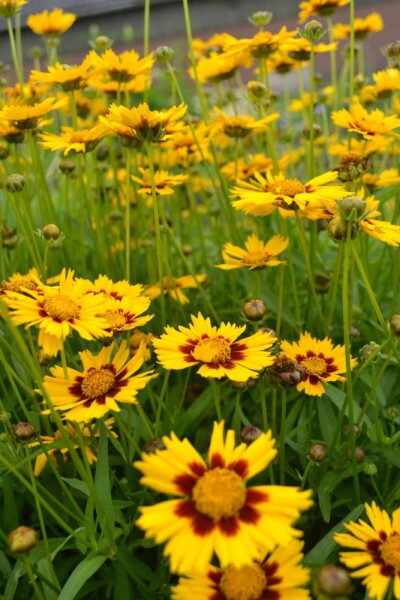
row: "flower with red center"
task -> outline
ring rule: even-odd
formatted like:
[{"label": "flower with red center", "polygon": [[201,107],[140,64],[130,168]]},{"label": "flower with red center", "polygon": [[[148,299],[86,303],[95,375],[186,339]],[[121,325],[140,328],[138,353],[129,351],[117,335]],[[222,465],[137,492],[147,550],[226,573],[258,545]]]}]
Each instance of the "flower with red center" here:
[{"label": "flower with red center", "polygon": [[283,175],[274,176],[271,172],[267,172],[266,178],[259,173],[254,173],[254,179],[247,181],[238,180],[236,187],[231,190],[233,196],[240,198],[232,202],[233,207],[238,210],[242,210],[246,213],[261,216],[269,214],[277,207],[287,210],[294,210],[303,209],[309,204],[315,204],[326,199],[339,200],[351,194],[340,185],[324,185],[337,179],[337,171],[331,171],[316,177],[305,183],[296,178],[287,180]]},{"label": "flower with red center", "polygon": [[110,47],[100,56],[94,49],[89,53],[84,62],[93,69],[92,72],[94,75],[107,74],[111,80],[123,83],[129,82],[139,76],[149,76],[154,64],[154,59],[152,53],[145,57],[140,59],[138,53],[134,50],[127,51],[117,54]]},{"label": "flower with red center", "polygon": [[209,318],[205,318],[199,313],[197,317],[192,314],[192,322],[188,328],[181,326],[177,330],[169,326],[165,327],[165,333],[153,341],[158,360],[168,370],[179,370],[195,365],[201,365],[197,373],[204,377],[221,378],[225,376],[234,381],[246,381],[251,377],[257,377],[260,371],[273,363],[273,359],[268,350],[276,340],[264,329],[257,331],[254,335],[237,341],[238,337],[245,331],[246,326],[239,327],[229,323],[222,323],[219,328],[212,326]]},{"label": "flower with red center", "polygon": [[[188,304],[190,301],[188,297],[183,293],[182,289],[198,288],[206,279],[206,274],[196,274],[195,276],[189,275],[173,278],[175,277],[164,277],[163,282],[163,293],[181,304]],[[161,295],[160,283],[158,282],[145,288],[144,294],[153,300]]]},{"label": "flower with red center", "polygon": [[145,344],[141,347],[134,357],[128,360],[130,352],[127,343],[123,342],[112,357],[116,347],[114,343],[102,349],[98,355],[94,355],[88,350],[79,353],[83,368],[83,372],[70,368],[66,368],[66,374],[63,367],[55,366],[50,371],[52,375],[44,377],[44,386],[49,400],[56,410],[63,412],[66,419],[79,422],[87,422],[93,419],[101,418],[111,410],[117,412],[121,411],[118,403],[137,404],[136,396],[139,390],[143,389],[150,380],[154,378],[153,371],[148,371],[140,374],[134,375],[143,364],[145,355]]},{"label": "flower with red center", "polygon": [[384,600],[390,583],[393,582],[393,593],[396,600],[400,600],[400,508],[394,511],[391,519],[387,512],[379,508],[373,501],[371,505],[365,504],[365,508],[370,524],[362,520],[345,524],[345,526],[350,533],[335,533],[334,538],[337,543],[352,550],[340,553],[340,560],[350,569],[355,569],[351,575],[355,578],[363,578],[362,584],[369,590],[367,595],[375,600]]},{"label": "flower with red center", "polygon": [[[363,39],[372,34],[381,31],[383,28],[383,23],[381,15],[375,12],[368,15],[364,18],[354,18],[354,33],[355,39]],[[351,28],[350,24],[336,23],[333,28],[333,35],[335,39],[342,40],[346,40],[350,39],[351,33]]]},{"label": "flower with red center", "polygon": [[[156,195],[170,195],[174,194],[176,185],[177,186],[183,185],[187,181],[189,176],[185,174],[172,175],[164,170],[158,169],[154,175],[154,187]],[[152,187],[150,171],[149,169],[145,169],[140,167],[139,170],[141,174],[141,178],[132,175],[131,178],[134,182],[140,186],[136,191],[139,194],[143,196],[152,196]]]},{"label": "flower with red center", "polygon": [[245,243],[245,250],[230,243],[225,244],[222,255],[225,263],[216,266],[221,269],[228,270],[244,267],[253,270],[263,268],[268,266],[271,267],[286,263],[285,261],[277,260],[275,257],[286,249],[288,245],[288,239],[278,235],[273,236],[266,244],[259,239],[256,234],[252,234],[247,239]]},{"label": "flower with red center", "polygon": [[351,0],[305,0],[299,3],[300,12],[299,13],[299,22],[302,23],[306,21],[309,17],[318,16],[329,16],[334,13],[335,10],[349,3]]},{"label": "flower with red center", "polygon": [[[325,392],[325,384],[334,381],[343,381],[346,379],[339,374],[346,372],[345,347],[340,345],[334,346],[331,340],[327,337],[322,340],[315,339],[307,332],[300,336],[299,342],[291,344],[284,340],[281,345],[282,351],[290,358],[296,361],[304,370],[304,376],[301,382],[297,386],[297,390],[301,391],[304,390],[307,395],[322,396]],[[351,365],[353,369],[357,363],[357,359],[351,359]]]},{"label": "flower with red center", "polygon": [[394,135],[392,130],[396,129],[400,127],[400,119],[395,115],[386,116],[385,113],[378,109],[373,109],[370,114],[358,101],[349,106],[349,110],[343,109],[337,111],[333,111],[331,115],[332,120],[336,126],[344,128],[352,132],[360,134],[364,139],[368,140],[372,139],[376,136],[389,135]]},{"label": "flower with red center", "polygon": [[229,430],[224,441],[224,422],[214,424],[206,463],[187,439],[180,441],[175,434],[163,438],[165,449],[142,455],[142,460],[133,464],[145,475],[140,482],[162,493],[175,495],[181,498],[141,508],[141,515],[136,524],[146,532],[146,537],[154,537],[157,543],[167,542],[163,553],[170,558],[171,571],[178,572],[205,571],[215,552],[223,568],[231,565],[236,568],[251,564],[260,557],[260,552],[269,552],[279,543],[288,544],[292,539],[302,535],[291,526],[303,510],[307,510],[312,504],[309,491],[302,492],[295,487],[262,485],[247,487],[246,482],[267,467],[277,454],[270,431],[262,434],[249,446],[243,443],[235,448],[235,434],[233,430]]},{"label": "flower with red center", "polygon": [[172,588],[172,600],[185,600],[189,598],[199,600],[294,600],[309,600],[310,592],[302,587],[309,581],[309,571],[301,566],[303,541],[294,540],[287,546],[279,546],[266,558],[262,561],[240,567],[229,565],[224,569],[209,565],[206,573],[189,574],[185,577],[181,577],[176,587]]},{"label": "flower with red center", "polygon": [[211,138],[221,134],[222,133],[231,138],[243,138],[253,132],[257,133],[264,132],[268,129],[268,125],[280,117],[279,113],[273,113],[259,120],[257,120],[250,115],[239,115],[229,116],[217,107],[213,110],[218,114],[212,114],[211,116],[214,122],[210,127]]}]

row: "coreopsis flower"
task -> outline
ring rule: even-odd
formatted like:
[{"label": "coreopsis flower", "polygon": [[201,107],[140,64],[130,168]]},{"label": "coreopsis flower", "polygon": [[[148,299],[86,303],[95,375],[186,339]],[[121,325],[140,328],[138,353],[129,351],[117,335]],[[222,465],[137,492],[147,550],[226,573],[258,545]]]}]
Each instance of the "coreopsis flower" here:
[{"label": "coreopsis flower", "polygon": [[[176,185],[177,186],[183,185],[187,181],[189,176],[185,174],[172,175],[164,170],[157,169],[154,175],[154,184],[156,195],[170,195],[174,193]],[[139,170],[142,176],[141,178],[135,176],[131,176],[131,179],[137,183],[140,187],[136,190],[138,194],[145,196],[152,196],[152,188],[150,174],[150,170],[140,167]]]},{"label": "coreopsis flower", "polygon": [[73,25],[77,18],[75,14],[71,13],[65,13],[61,8],[56,8],[51,11],[45,10],[40,13],[29,15],[27,19],[27,26],[36,34],[45,37],[56,37],[60,36],[68,30]]},{"label": "coreopsis flower", "polygon": [[394,68],[388,68],[377,72],[372,75],[375,83],[372,87],[372,90],[376,97],[380,99],[389,97],[395,92],[400,91],[400,73],[398,69]]},{"label": "coreopsis flower", "polygon": [[143,58],[139,58],[139,54],[135,50],[127,51],[117,54],[109,47],[101,56],[93,50],[89,53],[84,62],[89,67],[91,67],[93,75],[107,74],[111,80],[119,82],[128,82],[134,79],[138,76],[142,76],[149,77],[152,68],[154,64],[154,58],[152,53]]},{"label": "coreopsis flower", "polygon": [[313,52],[317,54],[335,51],[337,48],[337,43],[335,42],[329,44],[321,43],[317,44],[313,44],[309,39],[303,38],[297,38],[292,41],[292,47],[289,52],[289,57],[296,61],[300,62],[309,60],[311,55],[311,49],[313,46]]},{"label": "coreopsis flower", "polygon": [[[232,78],[240,67],[246,66],[250,66],[251,61],[239,55],[229,56],[226,53],[212,52],[208,55],[200,58],[196,63],[196,71],[198,79],[200,83],[217,83]],[[195,79],[194,69],[191,66],[188,70],[189,76],[193,79]]]},{"label": "coreopsis flower", "polygon": [[2,285],[0,289],[0,294],[3,295],[5,300],[6,300],[4,292],[7,291],[22,293],[26,290],[34,290],[38,289],[37,280],[41,278],[39,273],[35,267],[32,267],[27,273],[23,275],[18,272],[10,276],[7,281],[3,280]]},{"label": "coreopsis flower", "polygon": [[26,4],[28,0],[0,0],[0,17],[9,18],[13,17],[22,10],[22,7]]},{"label": "coreopsis flower", "polygon": [[206,40],[202,40],[199,38],[193,38],[193,49],[196,56],[209,56],[211,52],[223,52],[227,45],[231,43],[237,41],[235,37],[227,33],[216,33]]},{"label": "coreopsis flower", "polygon": [[392,186],[400,183],[400,177],[399,170],[395,168],[391,168],[383,170],[379,173],[367,173],[362,177],[362,181],[369,189],[378,187],[381,188]]},{"label": "coreopsis flower", "polygon": [[107,133],[106,129],[102,124],[98,124],[90,129],[74,130],[73,128],[64,126],[60,134],[58,135],[47,132],[39,134],[41,140],[39,143],[45,148],[54,151],[64,150],[63,155],[66,156],[71,152],[76,153],[86,153],[93,150],[99,142]]},{"label": "coreopsis flower", "polygon": [[[198,284],[202,284],[206,280],[206,275],[202,274],[197,274],[196,276],[188,275],[174,278],[166,276],[163,281],[163,293],[181,304],[186,304],[190,302],[188,297],[183,293],[182,289],[194,289],[198,288]],[[145,289],[144,294],[150,298],[155,299],[161,295],[160,283],[158,282],[153,285],[149,286]]]},{"label": "coreopsis flower", "polygon": [[254,173],[254,178],[249,181],[238,180],[236,186],[231,191],[233,197],[240,198],[232,202],[233,207],[238,210],[242,210],[246,213],[261,216],[269,214],[277,207],[287,210],[303,209],[309,204],[313,205],[322,201],[326,198],[333,200],[339,200],[351,194],[340,185],[324,185],[337,179],[337,171],[330,171],[312,179],[304,184],[297,178],[287,179],[281,174],[275,175],[268,171],[265,177],[258,173]]},{"label": "coreopsis flower", "polygon": [[252,234],[247,239],[245,243],[245,249],[234,245],[228,242],[224,246],[222,256],[225,264],[216,265],[219,269],[227,270],[239,268],[245,268],[252,270],[268,267],[277,266],[281,264],[286,264],[286,261],[277,260],[275,257],[286,249],[288,245],[288,239],[276,234],[266,243],[259,239],[256,234]]},{"label": "coreopsis flower", "polygon": [[83,62],[81,65],[73,66],[57,63],[53,66],[49,65],[46,72],[39,71],[35,70],[31,71],[30,77],[33,82],[45,83],[59,86],[64,91],[69,91],[79,89],[88,76],[88,68]]},{"label": "coreopsis flower", "polygon": [[264,330],[260,330],[250,337],[238,340],[239,336],[245,331],[246,326],[239,327],[230,323],[222,323],[220,327],[212,326],[209,318],[205,318],[199,312],[197,317],[192,315],[192,322],[188,328],[179,325],[178,330],[169,326],[165,327],[165,333],[153,342],[158,359],[164,368],[171,370],[182,369],[199,364],[198,374],[204,377],[221,378],[225,376],[234,381],[246,381],[251,377],[255,378],[261,370],[272,364],[273,359],[268,350],[277,340]]},{"label": "coreopsis flower", "polygon": [[[354,18],[354,31],[355,39],[363,39],[372,34],[381,31],[383,28],[383,23],[381,15],[375,11],[363,18]],[[350,39],[351,29],[349,24],[336,23],[333,28],[333,35],[335,39],[342,40]]]},{"label": "coreopsis flower", "polygon": [[146,537],[154,537],[157,543],[167,542],[163,553],[170,558],[170,565],[173,572],[187,573],[196,570],[205,573],[215,551],[223,568],[240,568],[260,558],[260,553],[273,550],[279,543],[286,544],[301,534],[291,527],[302,511],[311,507],[310,492],[301,492],[295,487],[261,485],[247,487],[246,482],[267,467],[276,455],[271,432],[263,433],[249,446],[243,443],[235,448],[235,434],[233,430],[229,430],[224,441],[224,422],[214,423],[207,463],[187,439],[179,440],[175,434],[163,438],[165,449],[142,455],[142,460],[133,464],[144,474],[141,483],[163,493],[178,496],[179,498],[140,508],[141,515],[136,524],[146,532]]},{"label": "coreopsis flower", "polygon": [[[246,180],[254,176],[255,172],[264,173],[273,170],[272,158],[267,157],[262,153],[257,153],[255,154],[250,154],[244,158],[244,157],[239,156],[237,161],[230,161],[221,167],[221,171],[227,179],[233,181],[237,179],[242,180]],[[287,170],[288,166],[294,162],[294,157],[289,153],[285,153],[279,158],[278,163],[279,171],[283,172]]]},{"label": "coreopsis flower", "polygon": [[362,584],[366,586],[369,596],[375,600],[384,600],[389,586],[393,582],[393,595],[396,600],[400,600],[400,508],[396,509],[390,518],[388,513],[377,506],[375,502],[364,505],[370,523],[360,520],[356,522],[349,521],[345,526],[349,533],[334,533],[334,539],[340,545],[351,549],[351,551],[341,552],[340,559],[349,569],[354,570],[350,575],[355,578],[362,578]]},{"label": "coreopsis flower", "polygon": [[332,112],[331,117],[335,125],[357,133],[363,136],[363,138],[368,140],[378,136],[392,134],[394,129],[400,127],[400,119],[394,115],[385,116],[385,113],[378,109],[374,109],[370,114],[358,101],[350,105],[349,110],[343,109]]},{"label": "coreopsis flower", "polygon": [[309,570],[301,566],[303,541],[294,540],[287,546],[278,546],[268,557],[261,561],[239,567],[229,565],[224,569],[209,565],[205,573],[190,574],[180,578],[178,584],[172,588],[172,600],[185,600],[189,598],[199,600],[270,600],[307,600],[311,598],[309,591],[304,588],[309,579]]},{"label": "coreopsis flower", "polygon": [[146,315],[138,316],[146,311],[150,303],[150,299],[144,296],[140,296],[134,299],[127,297],[120,299],[110,299],[104,311],[99,312],[99,316],[105,319],[108,323],[107,331],[115,335],[124,331],[129,331],[137,327],[141,327],[151,320],[154,315]]},{"label": "coreopsis flower", "polygon": [[291,47],[292,40],[298,31],[288,31],[285,25],[276,33],[272,33],[268,31],[259,31],[251,38],[243,38],[229,44],[226,48],[226,54],[228,57],[238,55],[250,58],[250,65],[254,59],[267,58],[271,56],[278,51],[288,51]]},{"label": "coreopsis flower", "polygon": [[20,291],[5,290],[6,303],[11,312],[11,318],[16,325],[25,325],[27,329],[35,325],[39,330],[38,342],[46,355],[55,356],[61,348],[66,338],[75,331],[84,339],[91,340],[110,335],[107,331],[109,324],[105,319],[98,316],[108,300],[97,295],[87,294],[82,283],[74,280],[74,272],[70,270],[68,272],[64,269],[61,274],[59,284],[55,286],[44,285],[39,279],[35,279],[37,285],[36,289],[21,288]]},{"label": "coreopsis flower", "polygon": [[39,123],[43,120],[45,116],[53,110],[64,108],[68,102],[68,98],[64,98],[58,101],[54,97],[50,97],[39,103],[28,105],[5,105],[0,111],[0,120],[8,121],[11,125],[20,130],[33,129],[37,127]]},{"label": "coreopsis flower", "polygon": [[123,106],[110,105],[108,114],[104,117],[100,117],[102,123],[111,125],[115,124],[131,130],[136,138],[141,142],[148,141],[159,142],[164,140],[167,135],[173,131],[176,123],[179,119],[183,117],[187,109],[186,105],[182,104],[178,106],[174,106],[166,110],[159,111],[150,109],[146,102],[130,109]]},{"label": "coreopsis flower", "polygon": [[161,165],[165,168],[173,167],[179,165],[185,168],[193,164],[198,164],[205,160],[211,160],[211,155],[209,149],[209,139],[206,130],[207,129],[202,122],[190,128],[180,122],[181,126],[176,128],[172,137],[163,143],[163,148],[169,151],[161,154]]},{"label": "coreopsis flower", "polygon": [[[281,345],[282,351],[290,358],[296,361],[304,369],[304,375],[302,380],[297,386],[297,391],[304,391],[307,395],[318,396],[322,396],[325,392],[325,384],[335,381],[345,381],[345,378],[340,374],[346,372],[345,347],[338,345],[334,346],[331,340],[327,337],[322,340],[315,339],[307,332],[300,335],[299,341],[291,343],[283,341]],[[356,365],[358,360],[351,358],[351,365],[353,369]]]},{"label": "coreopsis flower", "polygon": [[213,123],[210,127],[210,132],[211,138],[222,133],[231,138],[243,138],[253,132],[257,133],[266,131],[270,123],[276,121],[280,117],[279,113],[273,113],[261,119],[257,120],[250,115],[237,115],[231,116],[227,115],[216,106],[213,110],[218,114],[212,114],[211,116]]},{"label": "coreopsis flower", "polygon": [[140,390],[144,388],[149,381],[155,377],[152,370],[134,375],[143,365],[145,353],[145,345],[129,360],[129,349],[126,343],[122,342],[119,348],[114,343],[102,349],[98,355],[94,355],[88,350],[78,353],[83,366],[82,371],[67,367],[65,372],[63,367],[55,366],[50,369],[51,376],[45,376],[43,384],[50,401],[55,410],[62,412],[64,418],[72,421],[85,422],[101,418],[110,411],[120,412],[120,403],[127,404],[133,404],[137,402],[136,396]]},{"label": "coreopsis flower", "polygon": [[[87,82],[88,85],[98,90],[102,94],[110,96],[113,100],[118,98],[118,94],[121,90],[121,83],[117,81],[105,79],[104,76],[96,76],[90,73]],[[152,81],[151,76],[147,74],[138,75],[129,81],[124,83],[123,88],[123,92],[131,94],[137,94],[149,89]]]},{"label": "coreopsis flower", "polygon": [[302,23],[311,17],[316,16],[329,16],[334,13],[335,10],[349,3],[351,0],[306,0],[299,3],[299,22]]}]

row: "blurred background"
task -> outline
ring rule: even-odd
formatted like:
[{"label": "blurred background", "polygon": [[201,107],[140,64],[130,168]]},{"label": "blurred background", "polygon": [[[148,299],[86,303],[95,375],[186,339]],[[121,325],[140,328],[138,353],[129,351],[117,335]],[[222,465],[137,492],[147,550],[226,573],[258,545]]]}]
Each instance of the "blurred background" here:
[{"label": "blurred background", "polygon": [[[29,60],[31,47],[42,45],[41,40],[25,27],[26,19],[29,14],[41,12],[46,9],[50,10],[57,6],[67,12],[74,12],[78,17],[77,21],[62,39],[59,49],[59,55],[62,61],[71,64],[80,61],[90,48],[89,41],[100,34],[107,35],[114,40],[113,50],[117,52],[133,48],[143,53],[142,37],[144,14],[144,0],[30,0],[23,8],[22,12],[24,56],[27,70],[31,65]],[[297,17],[298,9],[298,0],[188,0],[193,34],[197,37],[207,38],[216,32],[226,31],[237,37],[252,37],[256,30],[248,21],[248,16],[256,11],[265,10],[273,12],[274,17],[269,27],[270,31],[277,31],[283,25],[287,25],[288,29],[295,29],[298,25]],[[376,10],[382,15],[385,27],[383,31],[375,34],[364,41],[366,65],[367,71],[386,67],[386,61],[380,49],[399,38],[400,12],[400,0],[355,0],[356,16],[363,17]],[[168,45],[174,47],[178,61],[180,52],[186,54],[186,41],[184,17],[181,0],[151,0],[150,19],[150,40],[152,50],[160,45]],[[0,61],[11,62],[8,38],[5,19],[0,19]],[[348,22],[348,5],[334,14],[334,22]],[[325,64],[322,59],[320,69],[324,72]]]}]

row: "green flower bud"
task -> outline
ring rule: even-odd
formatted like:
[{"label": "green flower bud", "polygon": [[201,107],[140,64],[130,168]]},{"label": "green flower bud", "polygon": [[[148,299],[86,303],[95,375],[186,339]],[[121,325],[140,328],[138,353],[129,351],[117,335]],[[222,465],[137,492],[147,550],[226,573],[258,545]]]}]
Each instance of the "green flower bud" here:
[{"label": "green flower bud", "polygon": [[367,475],[372,476],[377,474],[378,470],[377,466],[373,463],[371,462],[369,462],[365,464],[363,468],[363,472]]},{"label": "green flower bud", "polygon": [[389,324],[390,322],[390,331],[393,336],[399,337],[400,335],[400,314],[396,314],[391,317]]},{"label": "green flower bud", "polygon": [[394,42],[393,42],[387,46],[386,51],[386,55],[391,58],[398,58],[400,55],[400,41],[398,40]]},{"label": "green flower bud", "polygon": [[159,46],[155,51],[155,57],[156,61],[163,63],[167,63],[170,62],[174,54],[174,52],[172,48],[167,46]]},{"label": "green flower bud", "polygon": [[22,525],[11,531],[7,536],[7,544],[10,551],[14,554],[25,555],[29,554],[30,551],[36,547],[39,535],[38,532],[31,528]]},{"label": "green flower bud", "polygon": [[268,11],[255,11],[248,19],[251,24],[256,27],[263,27],[269,24],[271,21],[273,17],[273,13]]},{"label": "green flower bud", "polygon": [[262,433],[262,431],[256,427],[254,426],[247,426],[243,427],[240,433],[240,437],[242,441],[249,444],[253,442],[259,438]]},{"label": "green flower bud", "polygon": [[310,140],[311,136],[311,129],[313,130],[314,134],[314,140],[321,136],[322,134],[322,129],[319,124],[313,123],[311,127],[310,125],[305,125],[302,130],[302,135],[303,135],[305,139]]},{"label": "green flower bud", "polygon": [[326,449],[324,445],[317,443],[313,443],[315,444],[310,444],[308,448],[307,454],[310,460],[316,463],[319,463],[325,461],[327,454]]},{"label": "green flower bud", "polygon": [[325,35],[326,31],[323,30],[323,26],[318,20],[312,20],[305,24],[303,31],[299,30],[299,33],[302,37],[311,41],[319,40]]},{"label": "green flower bud", "polygon": [[18,441],[22,442],[29,441],[35,439],[37,435],[37,431],[35,427],[31,423],[27,422],[21,422],[16,424],[12,427],[14,438]]},{"label": "green flower bud", "polygon": [[351,578],[347,571],[344,569],[331,564],[326,564],[317,573],[314,580],[314,586],[316,593],[316,595],[323,594],[329,598],[342,598],[348,596],[352,589],[352,583]]},{"label": "green flower bud", "polygon": [[366,202],[361,198],[354,196],[350,196],[339,201],[339,210],[342,217],[347,220],[356,221],[362,218],[366,211]]},{"label": "green flower bud", "polygon": [[8,192],[13,193],[19,193],[23,191],[27,185],[26,180],[23,175],[19,174],[12,174],[7,177],[5,182],[5,186]]},{"label": "green flower bud", "polygon": [[103,52],[108,49],[112,46],[113,42],[108,36],[102,35],[98,35],[90,44],[95,50],[99,52]]},{"label": "green flower bud", "polygon": [[43,227],[41,232],[43,237],[46,241],[52,240],[56,240],[60,237],[61,233],[61,231],[57,225],[53,224],[48,224]]},{"label": "green flower bud", "polygon": [[263,319],[269,310],[263,300],[254,299],[245,303],[243,307],[243,312],[247,319],[251,321],[259,321]]}]

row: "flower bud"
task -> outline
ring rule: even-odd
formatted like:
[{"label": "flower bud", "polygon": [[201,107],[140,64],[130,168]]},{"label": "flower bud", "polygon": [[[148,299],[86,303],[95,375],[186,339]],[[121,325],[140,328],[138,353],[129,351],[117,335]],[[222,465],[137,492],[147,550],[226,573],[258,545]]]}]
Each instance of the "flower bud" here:
[{"label": "flower bud", "polygon": [[318,463],[322,462],[326,459],[327,455],[326,449],[324,445],[317,443],[313,443],[315,444],[310,444],[307,451],[307,454],[310,460],[316,463]]},{"label": "flower bud", "polygon": [[149,453],[153,453],[157,450],[161,450],[165,449],[165,446],[163,442],[160,438],[153,438],[144,443],[143,450],[143,451]]},{"label": "flower bud", "polygon": [[[356,423],[354,423],[353,428],[354,434],[356,438],[359,437],[359,436],[361,432],[360,426]],[[350,429],[349,424],[345,424],[343,428],[343,431],[345,435],[349,435],[350,431]]]},{"label": "flower bud", "polygon": [[[355,459],[358,464],[363,463],[363,462],[365,458],[365,454],[362,448],[356,445],[355,450]],[[351,461],[352,459],[352,450],[351,448],[347,448],[345,452],[345,456],[347,460]]]},{"label": "flower bud", "polygon": [[311,41],[320,40],[325,34],[327,32],[323,30],[322,24],[318,21],[314,19],[305,24],[304,29],[299,31],[300,35],[305,38]]},{"label": "flower bud", "polygon": [[391,58],[398,58],[400,55],[400,40],[396,40],[398,41],[393,42],[387,46],[386,51],[386,55]]},{"label": "flower bud", "polygon": [[368,462],[364,465],[363,470],[363,471],[366,475],[373,476],[377,474],[378,470],[377,466],[373,463],[372,462]]},{"label": "flower bud", "polygon": [[247,91],[249,95],[251,100],[256,101],[263,100],[269,96],[269,88],[264,84],[260,82],[256,81],[249,81],[247,84]]},{"label": "flower bud", "polygon": [[395,406],[389,406],[386,411],[389,418],[394,419],[398,418],[400,415],[400,409]]},{"label": "flower bud", "polygon": [[104,144],[100,144],[96,150],[96,156],[97,160],[101,162],[104,161],[108,158],[109,154],[109,149],[108,145]]},{"label": "flower bud", "polygon": [[123,41],[127,43],[132,42],[135,38],[135,30],[133,26],[129,23],[124,23],[122,27],[122,35]]},{"label": "flower bud", "polygon": [[352,589],[352,583],[351,578],[347,571],[344,569],[331,564],[326,564],[315,574],[314,585],[316,591],[316,595],[323,594],[329,598],[343,598],[350,594]]},{"label": "flower bud", "polygon": [[61,233],[61,231],[57,225],[53,224],[48,224],[43,227],[41,232],[43,237],[46,241],[52,240],[56,240],[60,237]]},{"label": "flower bud", "polygon": [[314,282],[315,284],[315,288],[317,292],[322,294],[328,292],[331,285],[331,280],[330,278],[323,275],[316,275],[315,278]]},{"label": "flower bud", "polygon": [[400,336],[400,314],[396,314],[391,317],[391,318],[389,322],[390,326],[390,331],[392,335],[397,337]]},{"label": "flower bud", "polygon": [[256,27],[263,27],[269,24],[271,21],[273,17],[273,13],[268,11],[255,11],[248,19],[251,24]]},{"label": "flower bud", "polygon": [[250,377],[245,381],[236,381],[232,380],[231,383],[232,388],[238,392],[246,391],[247,390],[255,386],[257,382],[257,380],[251,377]]},{"label": "flower bud", "polygon": [[5,160],[9,155],[9,147],[7,143],[8,142],[2,141],[0,143],[0,160]]},{"label": "flower bud", "polygon": [[44,54],[44,50],[39,46],[34,46],[30,48],[30,55],[32,59],[39,59],[43,58]]},{"label": "flower bud", "polygon": [[37,431],[35,427],[31,423],[27,422],[20,422],[12,426],[14,438],[18,441],[22,442],[29,441],[35,439],[37,435]]},{"label": "flower bud", "polygon": [[351,239],[355,238],[357,234],[357,227],[355,223],[350,223],[346,220],[339,217],[335,217],[329,221],[328,228],[328,235],[335,241],[342,241],[347,239],[348,228],[351,227]]},{"label": "flower bud", "polygon": [[123,213],[119,210],[117,209],[113,209],[115,210],[110,211],[109,216],[110,221],[115,222],[122,221],[124,217]]},{"label": "flower bud", "polygon": [[310,126],[311,125],[305,125],[302,130],[302,135],[306,138],[304,139],[310,140],[311,138],[311,127],[314,133],[314,140],[321,136],[322,132],[322,130],[321,126],[316,123],[314,123]]},{"label": "flower bud", "polygon": [[262,433],[262,431],[256,427],[254,426],[247,426],[243,427],[240,433],[240,437],[242,441],[249,444],[253,442],[259,438]]},{"label": "flower bud", "polygon": [[67,174],[68,174],[72,173],[75,169],[75,163],[72,161],[68,159],[64,159],[62,160],[61,160],[58,166],[61,172]]},{"label": "flower bud", "polygon": [[7,177],[5,182],[5,186],[8,192],[13,193],[19,193],[23,191],[27,185],[26,180],[23,175],[19,174],[12,174]]},{"label": "flower bud", "polygon": [[[370,343],[363,346],[360,351],[360,357],[365,361],[369,359],[376,351],[379,347],[379,345],[372,341]],[[371,362],[374,363],[380,358],[380,353],[378,353]]]},{"label": "flower bud", "polygon": [[0,411],[0,422],[6,422],[10,420],[11,416],[11,414],[5,411]]},{"label": "flower bud", "polygon": [[20,555],[28,554],[37,544],[38,538],[39,536],[38,532],[31,528],[21,525],[10,532],[7,536],[7,544],[10,551],[15,554],[22,554]]},{"label": "flower bud", "polygon": [[98,35],[90,44],[93,48],[99,52],[103,52],[112,46],[113,42],[108,36],[102,35]]},{"label": "flower bud", "polygon": [[243,312],[247,319],[254,322],[262,320],[268,312],[268,309],[266,305],[263,300],[254,299],[245,303],[243,307]]},{"label": "flower bud", "polygon": [[283,352],[280,352],[275,356],[273,365],[269,369],[273,381],[284,386],[296,387],[303,379],[304,375],[304,368],[298,363],[284,354]]},{"label": "flower bud", "polygon": [[155,51],[155,58],[157,62],[166,63],[170,62],[174,54],[174,52],[172,48],[167,46],[159,46]]},{"label": "flower bud", "polygon": [[343,218],[347,220],[356,221],[362,218],[365,213],[366,209],[366,202],[361,198],[354,196],[350,196],[340,201],[339,202],[339,210]]},{"label": "flower bud", "polygon": [[191,245],[187,244],[183,244],[181,248],[182,251],[184,255],[190,255],[193,251],[193,249]]}]

